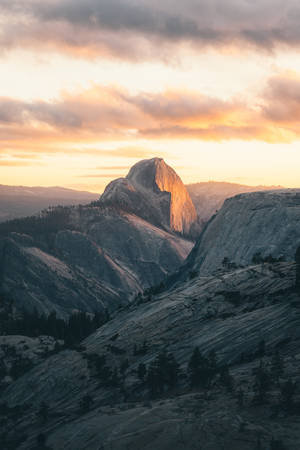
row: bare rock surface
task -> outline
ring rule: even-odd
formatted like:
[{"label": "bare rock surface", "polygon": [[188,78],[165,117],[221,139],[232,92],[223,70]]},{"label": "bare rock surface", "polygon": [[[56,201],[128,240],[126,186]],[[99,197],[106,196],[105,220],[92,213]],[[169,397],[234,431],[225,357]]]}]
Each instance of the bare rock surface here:
[{"label": "bare rock surface", "polygon": [[[84,206],[62,207],[50,208],[35,216],[6,223],[0,225],[0,291],[14,300],[20,309],[36,309],[40,312],[47,314],[55,310],[59,316],[65,317],[75,310],[91,312],[107,309],[111,311],[129,302],[139,293],[152,286],[160,284],[163,280],[180,267],[190,252],[194,244],[191,240],[184,238],[182,234],[189,231],[196,216],[195,210],[184,186],[175,172],[159,158],[136,164],[130,171],[127,179],[114,182],[106,190],[101,201]],[[128,198],[134,201],[130,208],[126,202]],[[138,197],[127,196],[127,187],[129,193]],[[105,200],[108,196],[110,200],[110,205]],[[174,233],[179,230],[181,235]]]},{"label": "bare rock surface", "polygon": [[126,178],[119,179],[112,182],[108,185],[100,199],[100,202],[118,204],[124,209],[134,213],[153,223],[183,234],[189,234],[191,227],[197,220],[197,214],[192,201],[185,187],[180,178],[172,168],[165,163],[163,159],[159,158],[152,158],[154,159],[140,161],[131,168]]},{"label": "bare rock surface", "polygon": [[300,242],[300,189],[294,189],[280,190],[241,194],[226,200],[222,208],[210,222],[203,232],[191,256],[190,265],[202,274],[212,273],[222,267],[222,261],[226,258],[232,263],[239,265],[247,265],[251,263],[254,255],[259,253],[264,258],[271,256],[275,258],[282,258],[293,261],[296,249]]},{"label": "bare rock surface", "polygon": [[[191,450],[200,446],[203,450],[240,449],[253,450],[259,437],[264,448],[268,448],[271,438],[283,439],[289,450],[299,449],[300,439],[299,416],[271,417],[269,403],[257,407],[253,402],[253,369],[259,366],[258,346],[263,337],[266,347],[264,364],[270,364],[271,354],[278,348],[285,359],[286,376],[296,379],[300,367],[300,298],[293,290],[295,278],[295,263],[277,263],[260,265],[224,272],[216,276],[198,277],[184,283],[175,289],[162,293],[151,300],[145,298],[138,304],[134,304],[120,312],[113,319],[84,341],[82,352],[66,350],[49,358],[7,388],[2,395],[3,401],[7,401],[11,406],[23,403],[30,405],[28,413],[18,424],[19,433],[26,429],[28,435],[27,440],[19,449],[29,448],[37,433],[43,431],[47,436],[48,445],[56,449],[87,449],[96,450],[100,448],[116,450],[154,448],[159,450],[187,448]],[[230,364],[236,387],[245,390],[244,407],[238,406],[235,396],[217,385],[210,391],[187,391],[184,382],[179,389],[165,394],[162,398],[149,401],[137,378],[136,372],[138,365],[142,362],[148,365],[158,353],[164,349],[173,352],[184,374],[188,360],[195,345],[205,354],[214,349],[217,353],[218,362]],[[87,361],[88,354],[106,355],[107,363],[112,367],[118,367],[127,358],[129,365],[125,376],[126,397],[123,390],[118,388],[101,387]],[[34,411],[42,401],[48,402],[52,412],[47,422],[43,426],[38,422]],[[90,410],[83,414],[77,411],[80,399],[87,394],[92,397],[93,402]],[[146,339],[149,350],[143,355],[133,352],[134,345],[141,346]],[[279,390],[275,386],[270,394],[273,402],[280,398]]]}]

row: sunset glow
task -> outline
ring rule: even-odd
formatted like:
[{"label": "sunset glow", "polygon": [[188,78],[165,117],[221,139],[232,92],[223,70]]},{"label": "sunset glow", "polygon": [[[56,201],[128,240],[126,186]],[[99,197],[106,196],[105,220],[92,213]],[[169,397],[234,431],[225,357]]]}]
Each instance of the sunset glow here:
[{"label": "sunset glow", "polygon": [[211,180],[235,182],[252,185],[280,185],[299,188],[300,154],[300,34],[297,19],[300,13],[300,6],[291,0],[284,3],[275,1],[248,2],[222,1],[153,2],[127,0],[110,2],[91,0],[85,2],[66,0],[26,1],[1,1],[0,10],[0,142],[0,183],[11,185],[57,185],[100,192],[111,179],[126,175],[129,167],[140,159],[159,155],[175,168],[186,183]]}]

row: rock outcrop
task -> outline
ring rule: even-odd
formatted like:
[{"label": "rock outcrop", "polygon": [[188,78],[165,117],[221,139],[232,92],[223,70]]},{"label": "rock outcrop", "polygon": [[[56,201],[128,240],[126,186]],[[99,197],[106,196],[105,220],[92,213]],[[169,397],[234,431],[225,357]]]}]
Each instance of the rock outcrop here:
[{"label": "rock outcrop", "polygon": [[228,263],[245,266],[250,264],[255,254],[265,258],[271,256],[276,259],[294,260],[296,249],[300,242],[300,189],[288,189],[284,190],[268,191],[245,194],[241,194],[226,200],[219,212],[213,217],[204,230],[189,260],[189,269],[198,271],[202,274],[210,274],[221,268],[225,257]]},{"label": "rock outcrop", "polygon": [[[84,352],[67,350],[51,357],[11,384],[2,395],[2,401],[7,401],[10,406],[28,404],[24,418],[18,420],[17,431],[26,430],[27,440],[20,445],[20,449],[30,448],[41,429],[47,434],[47,444],[53,448],[79,450],[86,448],[93,450],[112,448],[117,450],[144,449],[198,448],[199,441],[203,450],[232,449],[252,450],[256,446],[258,434],[263,448],[268,448],[272,437],[283,439],[288,449],[297,450],[300,442],[299,417],[292,415],[285,418],[274,418],[270,413],[270,407],[281,399],[278,387],[272,387],[270,401],[257,407],[253,402],[255,393],[253,369],[258,368],[262,357],[258,352],[260,341],[264,338],[266,354],[262,362],[269,367],[272,354],[278,349],[285,358],[284,377],[298,377],[300,366],[300,329],[299,298],[292,290],[295,279],[295,263],[279,263],[273,266],[258,265],[213,277],[198,277],[183,284],[175,290],[163,293],[149,302],[132,306],[127,310],[118,313],[113,319],[84,341]],[[164,350],[172,352],[179,364],[182,376],[186,371],[188,361],[196,345],[205,356],[215,349],[219,364],[229,364],[235,388],[231,394],[216,381],[208,390],[189,390],[186,382],[182,381],[179,389],[165,392],[161,398],[148,400],[148,394],[136,374],[140,363],[148,367],[158,353]],[[97,355],[105,355],[107,366],[119,368],[125,360],[128,366],[123,379],[122,389],[101,385],[90,362]],[[48,422],[41,426],[34,416],[42,401],[50,406]],[[77,409],[81,399],[87,394],[93,399],[89,410],[82,413]],[[244,391],[243,406],[239,406],[236,397],[240,389]],[[146,352],[135,352],[145,341],[149,344]]]},{"label": "rock outcrop", "polygon": [[193,242],[180,236],[172,231],[188,232],[196,213],[189,197],[179,177],[160,158],[135,164],[125,180],[117,180],[109,185],[99,202],[84,206],[51,208],[38,216],[0,225],[0,291],[14,300],[20,308],[35,309],[47,314],[53,310],[60,316],[66,316],[76,309],[91,312],[105,309],[112,310],[131,301],[138,293],[152,286],[159,284],[183,263],[193,246]]},{"label": "rock outcrop", "polygon": [[141,217],[158,226],[162,226],[168,229],[184,234],[189,234],[192,226],[197,221],[197,213],[189,195],[185,187],[180,178],[172,168],[165,163],[163,159],[159,158],[152,158],[154,159],[140,161],[131,168],[126,178],[117,179],[109,184],[101,197],[100,201],[107,204],[118,204],[124,209]]}]

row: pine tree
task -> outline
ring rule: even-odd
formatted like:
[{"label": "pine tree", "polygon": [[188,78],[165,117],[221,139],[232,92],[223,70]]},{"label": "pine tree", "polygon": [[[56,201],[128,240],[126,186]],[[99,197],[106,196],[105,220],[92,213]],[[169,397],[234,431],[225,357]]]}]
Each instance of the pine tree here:
[{"label": "pine tree", "polygon": [[232,392],[234,387],[234,380],[231,374],[230,375],[229,367],[226,365],[225,365],[221,368],[220,373],[220,381],[223,386],[225,386],[228,391],[228,392]]},{"label": "pine tree", "polygon": [[129,361],[130,360],[126,359],[121,363],[120,368],[120,372],[123,378],[125,377],[125,374],[129,367]]},{"label": "pine tree", "polygon": [[217,356],[215,350],[211,350],[208,356],[208,361],[211,372],[211,377],[213,378],[217,371],[217,365],[218,367],[217,360]]},{"label": "pine tree", "polygon": [[265,346],[265,340],[263,339],[259,342],[258,349],[257,353],[260,358],[264,356],[265,356],[266,351]]},{"label": "pine tree", "polygon": [[296,383],[292,382],[292,380],[290,379],[282,385],[280,389],[281,393],[281,404],[284,408],[285,410],[290,411],[292,410],[294,402],[294,395],[296,391]]},{"label": "pine tree", "polygon": [[159,395],[163,393],[167,389],[174,388],[178,381],[179,370],[179,366],[173,354],[171,353],[161,352],[150,365],[148,370],[147,377],[147,384],[149,388],[151,395]]},{"label": "pine tree", "polygon": [[143,382],[145,378],[147,371],[146,367],[144,363],[140,363],[138,367],[138,378]]},{"label": "pine tree", "polygon": [[93,402],[93,398],[88,394],[83,397],[82,398],[79,403],[80,412],[85,413],[89,411],[91,407]]},{"label": "pine tree", "polygon": [[272,355],[271,362],[271,375],[274,380],[278,382],[278,381],[283,374],[284,372],[284,361],[280,354],[278,350],[276,350],[276,352]]},{"label": "pine tree", "polygon": [[274,439],[272,436],[272,439],[270,443],[270,450],[286,450],[286,448],[282,442],[282,440],[280,440]]},{"label": "pine tree", "polygon": [[244,404],[244,391],[240,388],[237,392],[237,402],[239,407],[242,407]]},{"label": "pine tree", "polygon": [[210,363],[208,359],[202,355],[198,347],[196,347],[193,352],[188,364],[188,376],[191,388],[198,387],[205,388],[209,387],[210,383],[212,379],[212,371],[210,365]]},{"label": "pine tree", "polygon": [[169,388],[173,388],[177,385],[179,373],[179,365],[176,360],[173,354],[169,353],[165,355],[164,367],[165,383]]},{"label": "pine tree", "polygon": [[37,414],[38,414],[39,418],[40,416],[41,418],[44,423],[47,422],[47,421],[49,417],[49,410],[50,410],[49,406],[46,402],[42,402],[40,405],[40,407]]},{"label": "pine tree", "polygon": [[299,246],[296,252],[295,258],[296,264],[296,283],[295,283],[297,291],[300,292],[300,246]]},{"label": "pine tree", "polygon": [[254,389],[255,393],[254,402],[258,403],[259,404],[263,404],[266,400],[267,394],[270,389],[271,385],[271,378],[270,374],[264,366],[262,362],[260,362],[260,365],[255,371]]}]

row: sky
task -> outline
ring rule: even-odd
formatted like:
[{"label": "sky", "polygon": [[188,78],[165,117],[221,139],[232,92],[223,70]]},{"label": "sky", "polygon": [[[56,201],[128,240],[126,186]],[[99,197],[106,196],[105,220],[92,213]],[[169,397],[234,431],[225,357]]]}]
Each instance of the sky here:
[{"label": "sky", "polygon": [[100,193],[112,179],[124,176],[136,161],[156,156],[161,157],[176,170],[185,183],[214,180],[253,185],[279,185],[300,188],[300,4],[298,0],[188,0],[182,2],[169,0],[0,0],[0,184],[35,186],[63,186]]}]

